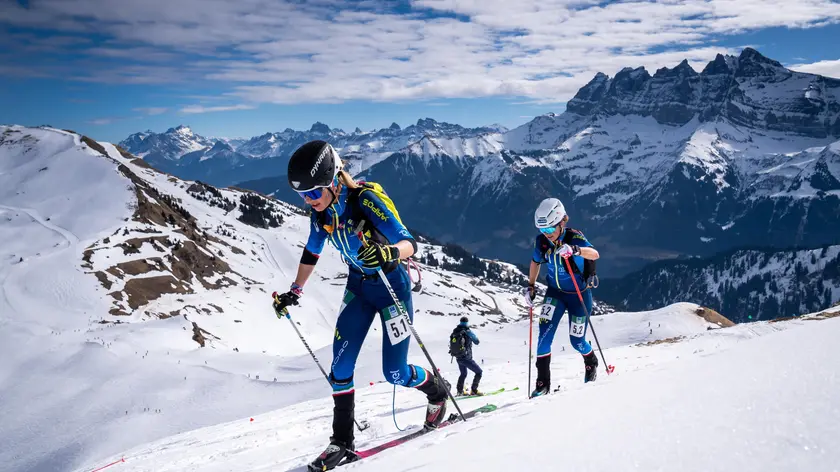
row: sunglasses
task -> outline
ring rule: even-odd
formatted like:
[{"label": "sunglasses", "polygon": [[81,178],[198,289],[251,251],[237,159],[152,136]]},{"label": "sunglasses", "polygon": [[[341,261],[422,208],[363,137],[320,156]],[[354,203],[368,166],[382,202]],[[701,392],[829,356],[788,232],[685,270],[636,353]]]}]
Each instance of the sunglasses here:
[{"label": "sunglasses", "polygon": [[315,200],[320,199],[323,193],[324,188],[317,188],[302,192],[297,192],[303,199],[308,198],[311,200]]},{"label": "sunglasses", "polygon": [[[325,189],[330,186],[326,186],[324,187],[320,187],[312,189],[305,191],[298,191],[297,193],[304,199],[308,197],[309,199],[314,200],[321,198]],[[338,181],[338,176],[333,178],[332,185],[336,185]]]},{"label": "sunglasses", "polygon": [[561,221],[561,222],[554,226],[545,228],[539,228],[540,232],[547,235],[553,234],[555,231],[565,226],[565,219]]}]

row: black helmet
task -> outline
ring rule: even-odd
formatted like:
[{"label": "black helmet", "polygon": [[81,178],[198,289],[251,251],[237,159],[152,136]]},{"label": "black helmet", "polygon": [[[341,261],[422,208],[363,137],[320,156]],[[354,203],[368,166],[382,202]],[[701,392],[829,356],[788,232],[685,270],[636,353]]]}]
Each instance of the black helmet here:
[{"label": "black helmet", "polygon": [[464,316],[460,318],[460,322],[463,323],[468,323],[468,318],[465,316]]},{"label": "black helmet", "polygon": [[340,168],[340,159],[334,148],[327,142],[320,140],[316,140],[305,143],[294,152],[289,161],[287,173],[290,186],[296,191],[303,192],[328,186],[332,183]]}]

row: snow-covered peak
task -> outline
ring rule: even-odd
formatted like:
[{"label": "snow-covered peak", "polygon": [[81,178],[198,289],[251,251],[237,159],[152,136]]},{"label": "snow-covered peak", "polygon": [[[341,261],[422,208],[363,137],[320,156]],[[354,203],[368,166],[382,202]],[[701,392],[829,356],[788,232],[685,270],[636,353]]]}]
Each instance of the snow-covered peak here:
[{"label": "snow-covered peak", "polygon": [[191,137],[194,135],[192,129],[188,126],[184,125],[180,125],[175,128],[170,128],[166,133],[174,133],[186,137]]},{"label": "snow-covered peak", "polygon": [[119,144],[128,151],[153,163],[158,163],[164,161],[176,161],[186,154],[212,147],[216,141],[194,133],[188,126],[180,125],[178,127],[170,128],[163,133],[147,132],[134,134]]}]

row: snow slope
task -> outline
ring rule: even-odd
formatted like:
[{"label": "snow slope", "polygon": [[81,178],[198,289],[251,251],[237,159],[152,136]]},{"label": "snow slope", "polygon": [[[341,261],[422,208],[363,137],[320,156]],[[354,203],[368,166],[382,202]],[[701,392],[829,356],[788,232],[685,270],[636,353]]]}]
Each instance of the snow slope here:
[{"label": "snow slope", "polygon": [[[0,390],[4,391],[0,403],[0,463],[9,471],[69,470],[84,462],[169,435],[291,405],[303,399],[330,395],[326,384],[286,320],[277,320],[270,307],[270,291],[287,289],[292,279],[308,229],[308,219],[287,204],[266,203],[284,221],[279,228],[258,228],[241,223],[242,206],[226,209],[203,200],[207,190],[189,191],[194,185],[148,168],[106,143],[85,142],[77,135],[54,129],[4,127],[0,129]],[[415,295],[419,330],[430,338],[443,337],[468,309],[477,324],[500,325],[523,314],[518,288],[493,285],[475,286],[476,278],[423,266],[423,292]],[[347,270],[333,251],[326,251],[293,317],[321,360],[330,360],[331,342]],[[356,371],[359,384],[382,378],[376,338],[379,328],[374,327]],[[204,350],[191,339],[193,321],[208,333]],[[194,226],[161,202],[169,197],[194,220]],[[252,194],[225,188],[219,195],[235,203]],[[172,293],[143,283],[155,278],[171,280]],[[184,275],[184,260],[199,261],[188,267],[189,281]],[[175,251],[197,241],[193,253]],[[165,212],[176,224],[158,218]],[[145,290],[130,290],[135,283]]]},{"label": "snow slope", "polygon": [[[609,378],[602,370],[597,383],[583,385],[579,356],[556,348],[552,365],[554,382],[563,385],[561,393],[526,401],[524,349],[513,340],[525,338],[527,323],[517,323],[498,332],[480,333],[482,344],[475,348],[479,358],[491,349],[513,357],[510,364],[499,358],[484,364],[486,390],[502,386],[521,389],[486,398],[461,400],[462,408],[474,408],[489,401],[502,407],[498,411],[436,432],[340,470],[380,471],[393,470],[465,470],[501,471],[543,468],[583,471],[623,470],[712,471],[836,470],[840,454],[832,443],[840,429],[840,413],[835,398],[840,372],[834,340],[840,333],[840,320],[813,316],[777,323],[762,322],[696,333],[679,342],[650,345],[620,345],[637,338],[632,332],[638,324],[648,318],[654,326],[685,316],[688,306],[675,306],[644,314],[610,315],[594,318],[608,357],[618,368]],[[178,435],[99,460],[98,465],[120,460],[119,471],[300,471],[326,444],[331,418],[331,401],[326,398],[307,400],[288,408]],[[369,419],[373,427],[356,435],[357,447],[365,448],[399,436],[390,414],[392,390],[386,383],[357,391],[357,418]],[[412,431],[422,424],[423,401],[420,395],[397,391],[396,423]],[[444,375],[453,375],[454,367],[446,366]]]}]

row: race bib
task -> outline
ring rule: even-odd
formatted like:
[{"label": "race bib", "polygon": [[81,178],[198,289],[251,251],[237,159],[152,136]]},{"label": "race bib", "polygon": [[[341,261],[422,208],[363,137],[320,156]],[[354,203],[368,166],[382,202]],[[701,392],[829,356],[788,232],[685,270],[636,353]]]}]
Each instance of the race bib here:
[{"label": "race bib", "polygon": [[585,332],[586,324],[586,317],[571,317],[570,330],[570,335],[577,337],[583,337]]},{"label": "race bib", "polygon": [[385,317],[385,328],[391,345],[396,345],[400,343],[410,336],[410,331],[407,316],[401,314],[396,305],[389,306],[383,314]]},{"label": "race bib", "polygon": [[556,307],[551,303],[550,299],[545,303],[543,304],[539,315],[539,318],[549,321],[553,319],[554,312]]}]

